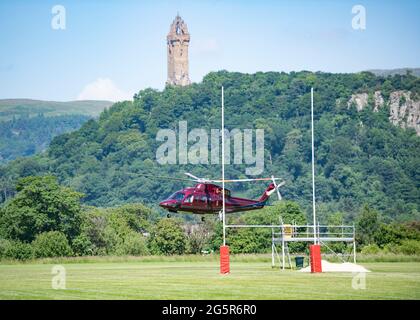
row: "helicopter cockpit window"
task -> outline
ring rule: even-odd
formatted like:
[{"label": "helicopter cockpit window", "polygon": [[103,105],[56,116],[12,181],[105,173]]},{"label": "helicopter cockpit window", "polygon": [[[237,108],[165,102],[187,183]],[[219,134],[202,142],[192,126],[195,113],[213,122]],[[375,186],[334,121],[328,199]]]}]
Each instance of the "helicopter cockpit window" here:
[{"label": "helicopter cockpit window", "polygon": [[169,199],[173,199],[178,201],[182,201],[185,195],[186,194],[179,192],[177,192],[175,193],[169,197]]},{"label": "helicopter cockpit window", "polygon": [[184,201],[184,203],[192,203],[194,199],[194,196],[192,195],[188,196]]}]

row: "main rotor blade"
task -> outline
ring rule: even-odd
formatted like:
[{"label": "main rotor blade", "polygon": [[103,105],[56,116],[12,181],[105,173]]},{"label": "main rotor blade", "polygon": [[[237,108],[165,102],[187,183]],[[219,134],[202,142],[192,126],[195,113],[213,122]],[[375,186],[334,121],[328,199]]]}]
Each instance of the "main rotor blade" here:
[{"label": "main rotor blade", "polygon": [[185,176],[186,175],[192,178],[197,181],[206,181],[206,179],[199,178],[191,174],[192,173],[185,172]]},{"label": "main rotor blade", "polygon": [[[223,181],[222,179],[214,180],[209,179],[199,178],[195,176],[190,173],[184,173],[188,176],[192,178],[192,179],[181,178],[177,178],[169,176],[159,176],[151,174],[134,173],[130,173],[135,175],[142,176],[154,179],[161,179],[179,181],[197,182],[204,183],[212,182],[217,183],[222,183]],[[281,180],[281,178],[246,178],[244,179],[225,179],[224,182],[227,183],[245,182],[260,181],[270,181]],[[284,185],[286,183],[283,181],[275,186],[277,187],[277,188]]]},{"label": "main rotor blade", "polygon": [[204,178],[200,178],[196,176],[191,174],[191,173],[186,172],[185,174],[190,177],[194,179],[194,181],[201,183],[208,183],[212,181],[213,180],[211,180]]},{"label": "main rotor blade", "polygon": [[[225,179],[224,182],[226,183],[243,182],[260,181],[273,181],[273,179],[276,180],[281,180],[281,178],[246,178],[244,179]],[[210,180],[208,181],[219,183],[223,182],[223,180]]]},{"label": "main rotor blade", "polygon": [[181,178],[176,178],[168,176],[160,176],[149,174],[133,173],[133,174],[141,176],[148,177],[155,179],[175,180],[180,181],[187,181],[192,182],[196,180]]}]

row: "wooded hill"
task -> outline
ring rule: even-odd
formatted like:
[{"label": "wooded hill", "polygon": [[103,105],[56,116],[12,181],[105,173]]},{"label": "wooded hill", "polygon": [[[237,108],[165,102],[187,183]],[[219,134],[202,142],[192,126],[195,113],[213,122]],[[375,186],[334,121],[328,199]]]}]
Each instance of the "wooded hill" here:
[{"label": "wooded hill", "polygon": [[[150,89],[140,91],[133,101],[119,102],[100,114],[99,120],[89,120],[79,130],[55,137],[45,154],[30,158],[16,160],[0,168],[1,200],[12,197],[17,177],[50,173],[58,177],[59,182],[85,194],[84,203],[98,206],[112,206],[125,203],[140,202],[153,205],[186,184],[181,182],[147,177],[142,175],[182,177],[185,171],[201,177],[220,178],[220,165],[159,165],[156,160],[156,150],[163,143],[155,140],[159,129],[177,129],[181,120],[188,121],[188,130],[195,128],[211,129],[220,128],[220,87],[225,87],[225,120],[227,129],[265,129],[265,171],[259,176],[282,176],[288,183],[281,189],[284,198],[299,202],[309,212],[311,202],[310,89],[313,85],[315,92],[315,121],[316,181],[319,218],[322,222],[332,212],[344,212],[346,220],[351,220],[364,204],[380,210],[388,220],[418,220],[420,200],[420,140],[413,129],[403,129],[390,123],[387,102],[391,93],[397,90],[409,90],[412,99],[420,99],[420,80],[411,74],[379,77],[367,72],[352,74],[339,74],[303,72],[280,73],[274,72],[247,74],[220,71],[209,73],[201,82],[185,87],[168,87],[161,91]],[[371,96],[380,89],[386,104],[375,112],[373,99],[369,99],[368,106],[359,112],[353,104],[347,104],[354,93],[367,93]],[[266,186],[262,183],[228,185],[232,191],[241,196],[259,197]],[[242,178],[248,165],[229,165],[226,169],[226,178]]]}]

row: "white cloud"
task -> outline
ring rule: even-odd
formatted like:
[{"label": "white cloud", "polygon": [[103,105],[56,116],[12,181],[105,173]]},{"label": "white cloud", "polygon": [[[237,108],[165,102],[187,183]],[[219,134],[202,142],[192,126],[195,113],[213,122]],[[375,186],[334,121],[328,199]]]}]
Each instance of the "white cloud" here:
[{"label": "white cloud", "polygon": [[107,100],[115,102],[115,101],[128,100],[132,99],[131,95],[123,91],[116,86],[111,79],[107,78],[99,78],[94,81],[88,84],[83,88],[82,92],[78,95],[77,100]]}]

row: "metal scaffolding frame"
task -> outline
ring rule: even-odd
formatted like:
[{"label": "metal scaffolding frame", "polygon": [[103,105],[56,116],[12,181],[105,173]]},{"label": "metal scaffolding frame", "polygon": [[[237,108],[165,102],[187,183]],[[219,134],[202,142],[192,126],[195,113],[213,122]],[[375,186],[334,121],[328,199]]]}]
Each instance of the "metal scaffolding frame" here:
[{"label": "metal scaffolding frame", "polygon": [[[316,225],[305,225],[285,224],[281,223],[278,225],[257,225],[237,224],[225,225],[225,228],[269,228],[272,232],[272,267],[276,267],[275,258],[277,257],[280,266],[283,271],[285,269],[286,255],[287,257],[289,266],[292,270],[292,265],[288,245],[289,242],[304,242],[313,243],[315,238],[317,243],[324,245],[328,249],[335,255],[345,262],[342,257],[333,251],[327,244],[327,242],[341,242],[352,243],[352,251],[350,254],[346,254],[343,256],[353,256],[353,262],[356,263],[356,252],[355,229],[354,225],[320,225],[319,223]],[[278,244],[281,246],[281,258],[277,249]]]}]

